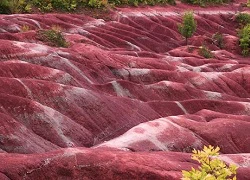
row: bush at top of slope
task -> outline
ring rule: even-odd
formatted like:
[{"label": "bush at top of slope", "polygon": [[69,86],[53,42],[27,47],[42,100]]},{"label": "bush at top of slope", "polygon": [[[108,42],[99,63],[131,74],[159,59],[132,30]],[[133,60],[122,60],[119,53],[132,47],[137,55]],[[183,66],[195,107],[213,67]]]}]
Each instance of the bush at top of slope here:
[{"label": "bush at top of slope", "polygon": [[166,3],[174,5],[175,4],[175,0],[45,0],[1,0],[0,3],[0,14],[21,13],[27,12],[31,12],[33,8],[34,9],[37,9],[43,12],[50,12],[55,10],[64,11],[73,11],[80,8],[84,7],[97,8],[101,8],[110,5],[121,5],[123,4],[136,6],[140,4],[152,5],[159,4],[166,4]]},{"label": "bush at top of slope", "polygon": [[239,26],[243,26],[250,23],[250,14],[244,13],[240,13],[236,15],[236,21],[241,25]]},{"label": "bush at top of slope", "polygon": [[200,5],[200,6],[204,7],[208,5],[219,4],[227,3],[231,1],[232,0],[181,0],[182,2],[196,5]]},{"label": "bush at top of slope", "polygon": [[29,1],[25,0],[1,0],[0,3],[0,14],[18,13],[27,12],[29,12],[31,9],[31,3],[30,5]]},{"label": "bush at top of slope", "polygon": [[242,50],[242,54],[243,56],[247,56],[249,55],[250,43],[250,24],[249,24],[245,26],[240,30],[239,30],[238,34],[239,38],[239,46],[240,46]]}]

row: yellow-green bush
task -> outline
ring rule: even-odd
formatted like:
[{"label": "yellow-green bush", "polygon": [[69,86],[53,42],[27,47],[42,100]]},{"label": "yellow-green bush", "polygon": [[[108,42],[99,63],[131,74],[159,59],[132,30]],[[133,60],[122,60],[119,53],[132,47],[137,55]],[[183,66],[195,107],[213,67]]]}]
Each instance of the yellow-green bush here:
[{"label": "yellow-green bush", "polygon": [[219,152],[220,148],[218,147],[214,148],[213,146],[207,146],[209,147],[204,146],[204,148],[201,152],[201,150],[193,150],[193,152],[192,159],[197,161],[201,164],[197,170],[193,168],[189,171],[182,171],[182,176],[183,174],[182,180],[236,180],[236,172],[237,168],[236,165],[228,165],[223,161],[215,157],[219,155]]}]

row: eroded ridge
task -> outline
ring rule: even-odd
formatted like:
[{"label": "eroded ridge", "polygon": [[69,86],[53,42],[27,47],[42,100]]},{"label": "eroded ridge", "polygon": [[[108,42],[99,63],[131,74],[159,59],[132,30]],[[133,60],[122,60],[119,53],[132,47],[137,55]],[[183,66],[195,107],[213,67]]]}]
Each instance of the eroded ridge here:
[{"label": "eroded ridge", "polygon": [[[205,145],[220,146],[223,154],[219,157],[229,163],[234,162],[239,168],[238,179],[243,179],[249,176],[250,128],[250,73],[249,58],[243,58],[239,53],[235,16],[237,4],[231,6],[215,7],[207,10],[193,7],[198,28],[194,36],[190,38],[188,47],[178,31],[177,24],[181,22],[181,15],[185,6],[144,8],[118,8],[112,15],[109,21],[89,17],[85,15],[68,14],[20,15],[0,15],[0,112],[1,116],[0,141],[1,156],[7,164],[0,163],[1,179],[33,179],[42,172],[50,171],[44,178],[54,178],[52,173],[57,173],[58,177],[80,178],[85,177],[91,179],[95,176],[101,178],[104,172],[111,179],[131,178],[158,179],[179,179],[182,170],[196,165],[190,161],[190,153],[193,148],[200,149]],[[63,34],[70,44],[68,48],[51,47],[37,38],[37,32],[41,29],[48,29],[56,25],[61,27]],[[214,58],[208,59],[201,56],[197,50],[205,43],[212,51]],[[211,37],[218,32],[223,35],[224,47],[219,47]],[[23,31],[23,25],[30,27],[27,31]],[[13,152],[21,155],[12,156]],[[124,169],[118,168],[124,165]]]}]

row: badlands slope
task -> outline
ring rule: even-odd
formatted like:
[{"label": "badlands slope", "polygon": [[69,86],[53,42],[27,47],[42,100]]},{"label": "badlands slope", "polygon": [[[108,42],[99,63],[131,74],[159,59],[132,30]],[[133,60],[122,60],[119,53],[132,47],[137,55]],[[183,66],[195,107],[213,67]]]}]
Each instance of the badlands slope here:
[{"label": "badlands slope", "polygon": [[[138,8],[118,8],[111,13],[109,20],[97,19],[81,14],[46,14],[0,15],[0,147],[0,180],[33,179],[180,179],[182,170],[188,170],[199,165],[190,158],[192,149],[202,149],[204,145],[221,146],[220,158],[229,163],[234,163],[239,167],[237,177],[241,180],[250,180],[250,59],[241,57],[236,30],[235,14],[239,9],[239,3],[204,9],[180,4],[174,6]],[[69,48],[50,47],[36,37],[37,30],[50,28],[55,25],[59,25],[70,44]],[[181,14],[188,9],[193,9],[198,26],[195,36],[189,39],[189,47],[185,46],[185,41],[177,31],[177,23],[181,23]],[[198,49],[204,43],[213,51],[214,58],[206,59],[199,55]],[[216,32],[223,33],[224,46],[222,50],[211,37]],[[30,27],[29,31],[21,32],[25,24]]]}]

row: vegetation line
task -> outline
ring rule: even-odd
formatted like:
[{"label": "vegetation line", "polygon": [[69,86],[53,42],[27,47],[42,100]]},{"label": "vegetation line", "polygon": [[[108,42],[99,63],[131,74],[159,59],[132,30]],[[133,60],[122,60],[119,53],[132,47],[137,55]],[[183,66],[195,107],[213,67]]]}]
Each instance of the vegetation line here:
[{"label": "vegetation line", "polygon": [[[149,5],[166,4],[175,5],[177,1],[173,0],[1,0],[0,3],[0,14],[23,13],[25,13],[36,12],[37,10],[41,12],[48,12],[55,11],[70,12],[86,7],[95,8],[114,7],[112,6],[127,5],[133,6],[144,5]],[[201,6],[205,6],[210,5],[227,3],[231,1],[232,0],[182,0],[183,3],[193,4]]]}]

